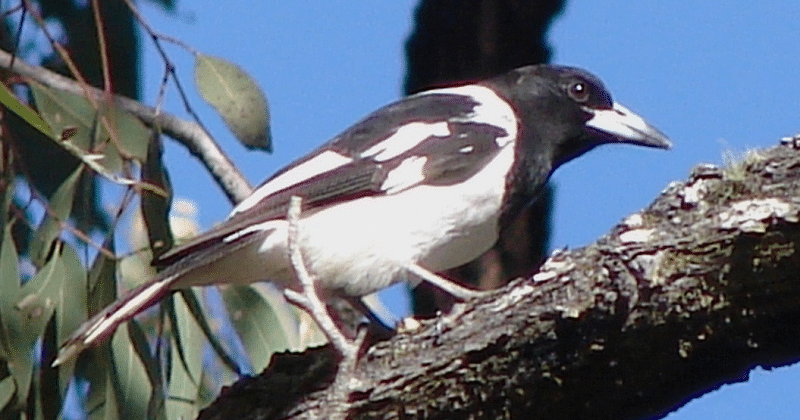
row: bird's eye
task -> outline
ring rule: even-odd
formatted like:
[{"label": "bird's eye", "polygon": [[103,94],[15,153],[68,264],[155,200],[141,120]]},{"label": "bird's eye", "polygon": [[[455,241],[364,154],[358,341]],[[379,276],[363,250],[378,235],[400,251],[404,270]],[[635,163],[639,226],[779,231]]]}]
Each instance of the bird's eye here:
[{"label": "bird's eye", "polygon": [[570,97],[577,102],[584,102],[588,100],[590,91],[588,87],[585,82],[579,81],[575,81],[569,85],[568,89],[568,93]]}]

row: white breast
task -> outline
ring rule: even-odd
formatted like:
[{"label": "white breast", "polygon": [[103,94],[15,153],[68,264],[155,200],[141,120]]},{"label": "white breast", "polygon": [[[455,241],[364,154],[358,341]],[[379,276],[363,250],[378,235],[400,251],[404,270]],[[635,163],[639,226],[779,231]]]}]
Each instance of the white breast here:
[{"label": "white breast", "polygon": [[325,287],[349,295],[361,295],[371,293],[398,282],[408,279],[404,269],[409,263],[417,263],[432,271],[442,271],[470,261],[489,249],[496,242],[498,231],[497,218],[503,199],[505,175],[513,161],[513,146],[504,148],[487,167],[463,183],[444,186],[418,186],[390,195],[362,198],[317,212],[302,219],[300,227],[304,257],[311,272],[316,274]]}]

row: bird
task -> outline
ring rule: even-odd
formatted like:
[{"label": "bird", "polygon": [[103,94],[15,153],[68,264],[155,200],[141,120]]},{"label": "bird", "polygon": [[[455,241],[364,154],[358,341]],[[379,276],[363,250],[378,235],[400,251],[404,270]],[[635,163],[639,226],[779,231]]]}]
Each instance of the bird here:
[{"label": "bird", "polygon": [[312,273],[323,296],[356,299],[405,280],[413,286],[425,280],[461,299],[470,299],[472,291],[436,274],[469,262],[488,250],[513,218],[534,200],[556,168],[600,145],[616,142],[669,150],[671,143],[666,135],[615,100],[599,78],[584,69],[556,65],[529,65],[480,81],[423,91],[378,109],[317,148],[275,173],[233,208],[226,221],[164,254],[153,263],[164,268],[153,279],[135,288],[82,324],[63,344],[54,364],[58,365],[112,335],[117,327],[175,290],[196,286],[270,282],[283,289],[299,290],[286,245],[290,227],[286,216],[292,196],[302,199],[296,239],[308,272]]}]

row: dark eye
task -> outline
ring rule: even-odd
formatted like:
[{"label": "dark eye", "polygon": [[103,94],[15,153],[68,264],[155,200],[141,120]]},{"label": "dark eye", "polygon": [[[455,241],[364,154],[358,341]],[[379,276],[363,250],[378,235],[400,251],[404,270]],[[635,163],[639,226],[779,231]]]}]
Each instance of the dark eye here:
[{"label": "dark eye", "polygon": [[581,81],[574,81],[569,85],[568,89],[568,93],[570,97],[577,102],[582,103],[588,101],[590,91],[586,83]]}]

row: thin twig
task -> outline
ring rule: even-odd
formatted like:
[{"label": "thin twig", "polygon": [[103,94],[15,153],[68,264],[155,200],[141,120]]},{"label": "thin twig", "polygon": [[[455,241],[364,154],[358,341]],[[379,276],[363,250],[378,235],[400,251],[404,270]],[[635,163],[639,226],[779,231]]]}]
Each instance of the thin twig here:
[{"label": "thin twig", "polygon": [[287,243],[290,260],[296,276],[300,283],[302,292],[298,293],[287,289],[285,293],[290,301],[304,309],[312,316],[333,346],[345,357],[353,353],[357,353],[358,349],[344,335],[330,316],[325,305],[319,297],[314,282],[314,278],[306,269],[299,243],[299,235],[298,228],[302,199],[297,196],[292,196],[287,214],[288,228],[288,236]]},{"label": "thin twig", "polygon": [[166,66],[166,71],[171,75],[183,103],[186,111],[195,121],[199,125],[205,129],[199,117],[192,108],[184,89],[175,71],[175,67],[160,42],[161,39],[180,46],[196,56],[199,52],[187,44],[173,37],[161,33],[155,30],[144,18],[131,0],[124,0],[129,9],[139,23],[149,35]]},{"label": "thin twig", "polygon": [[[31,198],[43,203],[43,207],[47,216],[58,223],[60,229],[65,230],[69,232],[82,242],[97,250],[108,258],[116,260],[117,256],[111,251],[105,248],[102,244],[98,244],[85,233],[61,219],[49,206],[47,200],[43,197],[34,189],[29,184],[29,189],[31,193]],[[27,224],[27,219],[22,209],[15,206],[10,206],[10,210],[14,213],[14,217],[18,220],[22,221]],[[35,226],[28,226],[32,231],[36,231]]]},{"label": "thin twig", "polygon": [[[14,51],[19,51],[19,47],[21,42],[23,26],[25,21],[27,9],[21,4],[19,6],[22,10],[19,24],[17,30]],[[15,58],[16,58],[16,54],[12,59],[12,66]]]},{"label": "thin twig", "polygon": [[1,13],[0,14],[0,19],[4,19],[14,13],[20,10],[22,10],[23,16],[25,11],[24,6],[22,3],[18,4],[18,5],[6,10]]},{"label": "thin twig", "polygon": [[[232,203],[238,203],[252,192],[252,188],[246,179],[233,164],[206,130],[198,124],[165,112],[158,113],[152,108],[132,99],[119,95],[113,95],[114,105],[138,117],[146,124],[152,127],[160,127],[165,134],[182,144],[208,169],[214,179]],[[84,89],[80,83],[43,68],[30,65],[18,59],[11,68],[12,55],[0,49],[0,66],[22,76],[27,77],[51,88],[79,95],[86,95],[95,100],[102,99],[103,94],[101,90],[91,87]]]},{"label": "thin twig", "polygon": [[103,77],[103,89],[110,101],[112,89],[111,83],[110,68],[108,60],[107,48],[108,46],[106,40],[104,27],[99,5],[98,0],[92,0],[91,5],[98,38],[98,46],[101,62],[101,66]]}]

